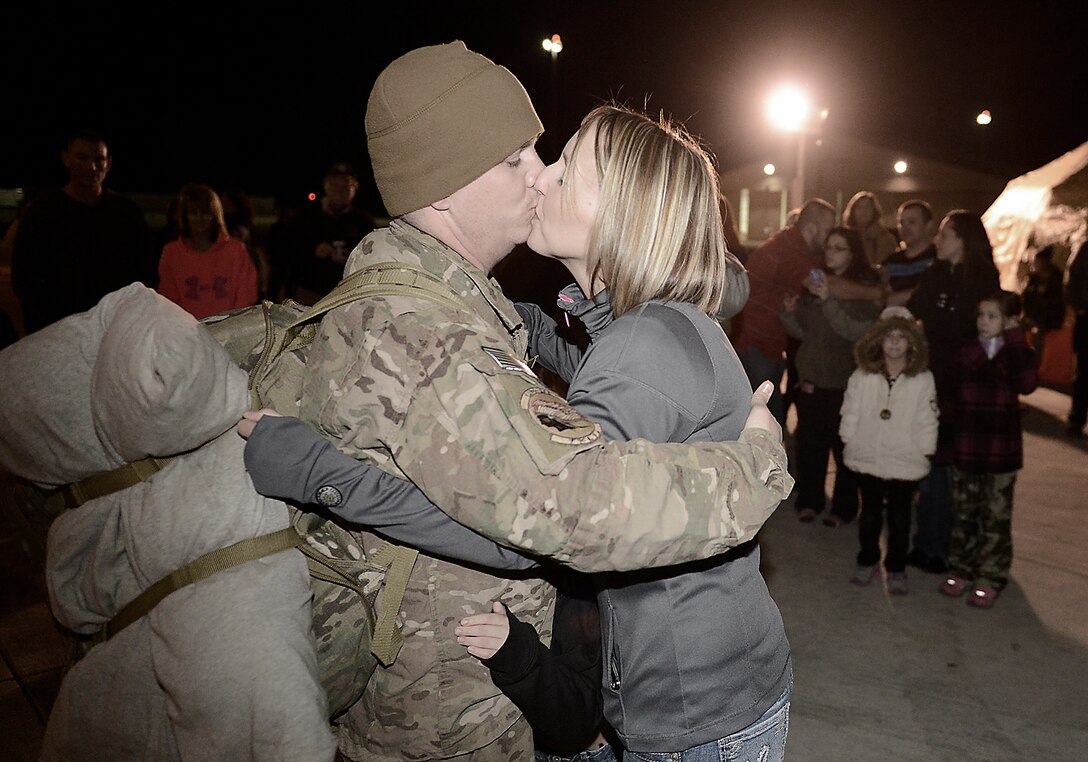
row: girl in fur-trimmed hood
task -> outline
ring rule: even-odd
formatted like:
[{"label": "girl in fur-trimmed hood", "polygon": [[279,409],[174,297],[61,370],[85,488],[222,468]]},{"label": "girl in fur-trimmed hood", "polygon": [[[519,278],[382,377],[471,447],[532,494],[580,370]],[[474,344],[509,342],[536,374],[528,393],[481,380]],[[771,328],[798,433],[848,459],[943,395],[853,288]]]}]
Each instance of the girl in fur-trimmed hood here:
[{"label": "girl in fur-trimmed hood", "polygon": [[854,355],[858,369],[868,373],[883,373],[885,366],[883,344],[884,338],[891,330],[901,330],[907,335],[909,342],[906,365],[902,372],[908,376],[913,376],[928,369],[928,345],[923,330],[909,310],[904,307],[889,307],[884,309],[879,318],[855,344]]},{"label": "girl in fur-trimmed hood", "polygon": [[925,336],[910,311],[902,307],[889,307],[855,346],[856,369],[850,377],[843,402],[840,435],[844,442],[844,463],[857,473],[862,501],[859,529],[860,549],[857,556],[857,566],[851,581],[863,586],[879,575],[880,548],[879,543],[886,509],[888,526],[887,552],[883,562],[889,594],[907,594],[906,562],[913,500],[920,482],[930,471],[930,459],[936,450],[938,417],[934,376],[927,368],[928,352]]}]

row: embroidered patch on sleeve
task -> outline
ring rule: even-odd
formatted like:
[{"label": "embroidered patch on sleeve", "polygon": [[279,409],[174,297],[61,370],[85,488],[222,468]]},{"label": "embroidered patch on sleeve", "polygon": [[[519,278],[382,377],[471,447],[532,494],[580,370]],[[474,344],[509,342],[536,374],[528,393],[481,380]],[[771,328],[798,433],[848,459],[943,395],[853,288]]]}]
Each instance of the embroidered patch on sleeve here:
[{"label": "embroidered patch on sleeve", "polygon": [[324,507],[338,507],[342,501],[342,494],[336,487],[329,485],[323,485],[317,489],[315,496],[315,502]]},{"label": "embroidered patch on sleeve", "polygon": [[527,364],[505,351],[500,349],[488,347],[482,347],[483,351],[503,370],[510,372],[514,372],[523,373],[531,376],[535,376]]},{"label": "embroidered patch on sleeve", "polygon": [[599,425],[584,416],[560,397],[551,391],[541,387],[532,387],[523,393],[520,402],[522,409],[528,412],[533,421],[548,432],[552,441],[557,443],[578,445],[593,442],[601,437],[601,429]]}]

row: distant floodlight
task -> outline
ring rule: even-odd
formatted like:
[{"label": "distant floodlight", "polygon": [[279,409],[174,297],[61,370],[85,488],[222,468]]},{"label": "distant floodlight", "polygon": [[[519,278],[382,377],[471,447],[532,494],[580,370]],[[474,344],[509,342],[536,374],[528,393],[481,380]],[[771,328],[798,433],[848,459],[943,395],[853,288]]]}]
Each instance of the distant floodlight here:
[{"label": "distant floodlight", "polygon": [[808,118],[809,110],[809,101],[805,93],[798,88],[786,86],[774,91],[769,97],[766,105],[768,117],[773,125],[788,132],[798,132],[803,129]]},{"label": "distant floodlight", "polygon": [[542,46],[544,50],[550,52],[554,55],[562,51],[563,45],[561,38],[559,34],[554,34],[549,38],[547,38],[542,41]]},{"label": "distant floodlight", "polygon": [[774,175],[776,171],[776,166],[772,163],[768,163],[763,166],[763,171],[765,175],[770,176]]},{"label": "distant floodlight", "polygon": [[901,174],[905,173],[908,169],[908,165],[906,161],[902,160],[898,160],[893,164],[893,168],[896,173]]},{"label": "distant floodlight", "polygon": [[992,120],[992,116],[990,110],[984,110],[976,116],[976,122],[980,125],[986,125],[990,124]]}]

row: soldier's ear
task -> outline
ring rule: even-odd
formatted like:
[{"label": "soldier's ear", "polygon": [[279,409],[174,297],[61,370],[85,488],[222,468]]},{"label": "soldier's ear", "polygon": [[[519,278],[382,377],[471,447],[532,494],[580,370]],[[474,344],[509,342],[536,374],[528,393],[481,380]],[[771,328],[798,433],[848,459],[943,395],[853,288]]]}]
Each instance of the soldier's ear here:
[{"label": "soldier's ear", "polygon": [[429,206],[437,211],[443,212],[448,211],[451,205],[450,198],[449,196],[433,201]]}]

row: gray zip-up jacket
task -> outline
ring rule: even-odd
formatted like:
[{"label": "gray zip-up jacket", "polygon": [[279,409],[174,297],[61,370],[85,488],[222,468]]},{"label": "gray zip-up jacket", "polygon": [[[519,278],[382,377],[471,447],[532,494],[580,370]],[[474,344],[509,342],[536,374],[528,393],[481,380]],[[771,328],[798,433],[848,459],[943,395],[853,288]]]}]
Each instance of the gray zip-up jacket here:
[{"label": "gray zip-up jacket", "polygon": [[[790,652],[781,616],[759,572],[760,553],[756,540],[717,558],[655,570],[595,575],[605,652],[604,692],[605,716],[630,751],[678,752],[743,730],[765,713],[786,690],[790,675]],[[557,335],[557,324],[534,305],[517,305],[532,338],[528,353],[569,382],[568,399],[581,413],[599,423],[608,439],[642,438],[657,442],[729,441],[738,438],[750,408],[751,385],[729,341],[715,321],[686,302],[648,302],[613,320],[606,291],[589,301],[575,285],[563,290],[558,306],[583,321],[592,342],[584,353]]]}]

